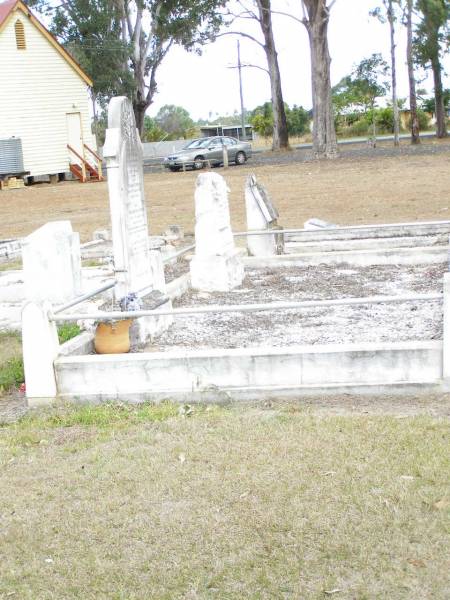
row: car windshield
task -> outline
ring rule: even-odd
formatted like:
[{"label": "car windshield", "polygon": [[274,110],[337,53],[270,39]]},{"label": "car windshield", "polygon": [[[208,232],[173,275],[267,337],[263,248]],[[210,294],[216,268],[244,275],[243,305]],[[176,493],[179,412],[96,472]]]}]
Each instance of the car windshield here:
[{"label": "car windshield", "polygon": [[203,139],[198,139],[194,140],[183,148],[184,149],[198,148],[205,147],[209,144],[210,138],[201,138]]}]

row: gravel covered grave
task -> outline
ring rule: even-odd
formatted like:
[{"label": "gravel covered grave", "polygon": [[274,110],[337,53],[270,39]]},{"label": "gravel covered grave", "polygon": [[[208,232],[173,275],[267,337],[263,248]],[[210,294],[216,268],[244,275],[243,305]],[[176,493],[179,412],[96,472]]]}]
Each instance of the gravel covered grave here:
[{"label": "gravel covered grave", "polygon": [[[442,335],[442,302],[435,301],[382,304],[270,312],[191,315],[176,319],[170,329],[145,349],[149,351],[218,348],[234,348],[268,346],[280,347],[302,344],[326,344],[441,339]],[[208,305],[244,304],[261,302],[268,303],[284,301],[318,300],[379,295],[395,295],[440,293],[446,265],[398,266],[375,266],[355,269],[343,264],[339,266],[321,266],[248,270],[242,286],[228,293],[207,293],[190,290],[174,303],[175,308]]]}]

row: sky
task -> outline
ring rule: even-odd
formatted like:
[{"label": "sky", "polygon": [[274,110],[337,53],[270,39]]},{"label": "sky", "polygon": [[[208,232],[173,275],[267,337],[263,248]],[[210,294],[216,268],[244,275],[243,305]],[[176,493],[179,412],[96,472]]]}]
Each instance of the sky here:
[{"label": "sky", "polygon": [[[237,64],[237,36],[226,35],[204,48],[201,57],[177,47],[172,48],[158,71],[158,93],[153,104],[147,112],[153,117],[164,104],[174,104],[186,108],[195,120],[202,118],[207,119],[240,111],[238,71],[232,66]],[[331,72],[332,85],[338,83],[342,77],[350,73],[354,64],[376,52],[381,52],[386,61],[390,61],[390,41],[389,26],[369,16],[370,9],[381,3],[376,0],[337,0],[332,9],[329,27],[329,46],[332,59]],[[303,25],[291,19],[275,14],[273,19],[275,39],[279,60],[283,93],[285,102],[311,108],[310,60],[309,45],[306,30]],[[268,74],[257,68],[244,68],[243,73],[244,106],[248,111],[270,99],[270,88]],[[398,96],[404,98],[408,97],[408,86],[406,62],[406,41],[405,28],[400,27],[397,44]],[[250,63],[266,67],[264,51],[252,41],[241,37],[241,63]],[[272,8],[301,17],[301,0],[272,0]],[[258,35],[258,25],[245,20],[240,28],[250,33]],[[420,86],[432,93],[432,80],[429,76]],[[450,74],[450,55],[443,60],[446,72]],[[450,79],[448,75],[444,79],[445,87],[450,87]]]}]

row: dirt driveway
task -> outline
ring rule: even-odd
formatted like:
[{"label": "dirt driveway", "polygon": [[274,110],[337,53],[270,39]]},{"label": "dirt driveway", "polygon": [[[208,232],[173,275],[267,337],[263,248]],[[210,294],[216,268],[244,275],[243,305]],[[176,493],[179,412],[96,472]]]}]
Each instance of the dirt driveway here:
[{"label": "dirt driveway", "polygon": [[[450,144],[445,142],[432,142],[426,141],[418,149],[412,148],[405,142],[399,150],[394,149],[390,142],[373,149],[362,146],[343,147],[340,158],[335,161],[317,162],[310,160],[308,151],[299,150],[279,155],[268,153],[256,156],[245,166],[216,170],[226,178],[229,186],[233,227],[236,231],[245,229],[244,187],[247,176],[253,172],[271,193],[281,215],[280,223],[285,226],[301,226],[305,220],[314,216],[341,224],[352,224],[423,220],[437,220],[450,218]],[[84,241],[90,240],[95,229],[109,227],[109,210],[106,183],[79,184],[73,181],[54,185],[42,184],[19,190],[0,192],[0,239],[25,236],[49,220],[68,219]],[[192,232],[194,224],[194,190],[197,172],[175,173],[146,173],[145,182],[150,228],[153,234],[161,233],[169,223],[184,225],[186,232]]]}]

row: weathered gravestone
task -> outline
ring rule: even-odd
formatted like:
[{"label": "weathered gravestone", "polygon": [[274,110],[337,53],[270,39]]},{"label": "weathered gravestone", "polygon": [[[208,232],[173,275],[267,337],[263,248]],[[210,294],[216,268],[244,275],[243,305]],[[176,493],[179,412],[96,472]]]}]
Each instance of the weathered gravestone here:
[{"label": "weathered gravestone", "polygon": [[[126,97],[116,97],[110,101],[108,113],[108,125],[104,148],[104,156],[107,168],[112,232],[114,267],[117,283],[115,290],[115,298],[119,302],[130,294],[135,294],[142,299],[142,304],[146,307],[146,297],[151,296],[147,306],[151,306],[153,300],[156,300],[157,293],[164,294],[166,289],[161,254],[160,250],[151,250],[149,246],[149,237],[144,189],[142,145],[137,131],[131,102]],[[138,327],[132,334],[132,341],[141,343],[167,328],[171,322],[171,317],[150,317],[138,319]],[[169,308],[170,302],[161,306],[161,310]]]},{"label": "weathered gravestone", "polygon": [[[250,175],[246,181],[245,195],[247,226],[248,231],[273,230],[280,230],[277,221],[279,214],[270,197],[266,189],[262,185],[257,182],[255,175]],[[284,253],[284,239],[282,233],[272,235],[251,235],[247,237],[247,245],[250,256],[270,256]]]},{"label": "weathered gravestone", "polygon": [[196,245],[195,254],[190,264],[191,284],[194,289],[206,291],[228,291],[240,285],[244,276],[244,269],[234,244],[234,240],[231,228],[228,198],[228,190],[225,180],[218,173],[207,173],[198,175],[195,196],[195,211],[196,215],[195,238]]},{"label": "weathered gravestone", "polygon": [[24,239],[22,252],[26,299],[35,302],[48,301],[53,304],[61,304],[71,300],[82,293],[81,284],[81,262],[79,234],[72,231],[71,221],[56,221],[45,224]]}]

